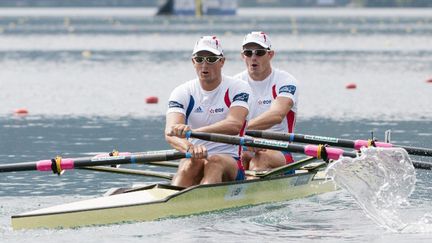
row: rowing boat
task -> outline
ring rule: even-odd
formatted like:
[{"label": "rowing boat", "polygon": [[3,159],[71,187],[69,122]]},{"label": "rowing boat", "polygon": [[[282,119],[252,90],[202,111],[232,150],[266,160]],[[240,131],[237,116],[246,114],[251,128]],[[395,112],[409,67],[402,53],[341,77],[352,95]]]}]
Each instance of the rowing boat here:
[{"label": "rowing boat", "polygon": [[[189,188],[176,187],[166,184],[154,184],[144,187],[127,190],[117,194],[40,209],[12,216],[12,229],[53,228],[69,228],[96,225],[114,224],[128,222],[136,222],[191,215],[227,209],[273,202],[283,201],[306,197],[335,190],[334,183],[326,182],[322,170],[315,166],[308,170],[296,170],[295,174],[264,177],[245,181],[193,186]],[[312,162],[314,159],[309,158],[299,162],[299,164]]]},{"label": "rowing boat", "polygon": [[[356,158],[359,162],[364,161],[370,164],[378,164],[385,160],[391,164],[398,165],[403,161],[419,169],[432,169],[432,164],[421,162],[412,163],[407,152],[424,156],[432,156],[432,149],[410,147],[408,151],[393,144],[375,144],[387,147],[374,149],[370,156],[362,156],[357,152],[348,151],[323,145],[301,145],[282,141],[250,138],[198,132],[188,132],[190,137],[216,142],[299,153],[313,156],[266,172],[248,172],[257,179],[195,186],[187,188],[177,187],[166,184],[154,184],[143,187],[121,190],[107,196],[45,208],[12,216],[12,228],[17,229],[46,228],[70,228],[94,225],[100,225],[146,221],[174,217],[184,216],[259,204],[291,200],[332,191],[336,189],[335,185],[325,179],[323,169],[331,165],[333,160],[341,161],[345,157]],[[143,163],[148,164],[156,163],[166,166],[173,166],[161,161],[185,158],[190,158],[190,154],[171,150],[134,153],[116,153],[91,157],[63,159],[59,156],[54,159],[29,162],[0,165],[0,172],[25,171],[31,170],[50,171],[60,175],[65,170],[77,168],[86,169],[90,166]],[[170,179],[172,175],[152,173],[132,173],[128,170],[113,170],[117,173],[142,174]],[[348,146],[334,142],[338,146]],[[391,145],[399,148],[386,148]],[[107,171],[105,167],[102,171]],[[359,163],[355,161],[350,163]]]}]

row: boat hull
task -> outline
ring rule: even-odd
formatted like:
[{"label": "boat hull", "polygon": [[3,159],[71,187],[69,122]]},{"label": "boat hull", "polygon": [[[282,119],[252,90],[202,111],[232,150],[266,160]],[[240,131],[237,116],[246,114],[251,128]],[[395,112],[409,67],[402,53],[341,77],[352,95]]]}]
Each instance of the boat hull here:
[{"label": "boat hull", "polygon": [[116,223],[147,221],[165,218],[190,215],[238,207],[290,200],[327,192],[335,190],[333,182],[325,182],[322,173],[304,173],[268,179],[260,179],[236,182],[197,186],[186,189],[160,184],[152,185],[135,191],[60,205],[12,216],[12,229],[51,228],[69,228],[95,225],[118,224]]}]

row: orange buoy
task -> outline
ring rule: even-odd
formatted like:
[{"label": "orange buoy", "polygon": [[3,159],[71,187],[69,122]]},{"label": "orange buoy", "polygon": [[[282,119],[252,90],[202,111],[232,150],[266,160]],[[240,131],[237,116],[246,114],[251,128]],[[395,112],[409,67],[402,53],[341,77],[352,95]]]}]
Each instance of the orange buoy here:
[{"label": "orange buoy", "polygon": [[158,102],[158,97],[154,96],[151,96],[146,98],[146,103],[149,104],[157,104]]},{"label": "orange buoy", "polygon": [[81,53],[82,57],[87,58],[91,58],[92,54],[92,52],[88,50],[83,51]]},{"label": "orange buoy", "polygon": [[14,112],[14,114],[19,115],[27,115],[29,113],[27,109],[23,108],[18,108],[20,109],[16,109]]},{"label": "orange buoy", "polygon": [[346,85],[346,89],[356,89],[357,87],[358,86],[354,83],[350,83]]}]

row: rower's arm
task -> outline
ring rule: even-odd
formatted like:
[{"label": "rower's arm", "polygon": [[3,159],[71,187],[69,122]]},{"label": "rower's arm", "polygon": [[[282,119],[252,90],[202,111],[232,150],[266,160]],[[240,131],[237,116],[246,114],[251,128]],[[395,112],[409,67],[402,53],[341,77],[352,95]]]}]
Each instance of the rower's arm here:
[{"label": "rower's arm", "polygon": [[270,109],[255,118],[251,119],[248,123],[248,129],[253,130],[253,129],[258,130],[264,130],[270,128],[275,125],[281,123],[293,106],[294,104],[292,98],[278,96],[272,103]]},{"label": "rower's arm", "polygon": [[247,117],[248,113],[248,109],[244,107],[240,106],[234,106],[230,108],[227,117],[223,120],[213,124],[196,129],[193,130],[197,132],[217,133],[231,135],[238,135],[243,127]]},{"label": "rower's arm", "polygon": [[179,124],[185,124],[185,115],[181,113],[175,112],[171,112],[166,115],[165,139],[167,142],[169,144],[175,149],[181,152],[187,152],[188,148],[193,145],[188,140],[184,138],[180,138],[176,136],[168,136],[171,132],[172,128],[172,126]]}]

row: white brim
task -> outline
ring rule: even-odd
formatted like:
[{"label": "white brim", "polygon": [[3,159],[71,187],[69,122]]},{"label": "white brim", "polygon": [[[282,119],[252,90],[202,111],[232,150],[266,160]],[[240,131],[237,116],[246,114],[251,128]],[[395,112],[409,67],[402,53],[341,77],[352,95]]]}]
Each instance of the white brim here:
[{"label": "white brim", "polygon": [[243,46],[250,43],[254,43],[259,45],[262,46],[262,47],[268,49],[266,48],[270,49],[270,46],[262,42],[258,41],[250,41],[243,43]]},{"label": "white brim", "polygon": [[199,46],[194,49],[192,54],[194,55],[195,54],[198,52],[203,51],[208,51],[216,55],[222,55],[222,51],[221,53],[219,50],[206,46]]}]

